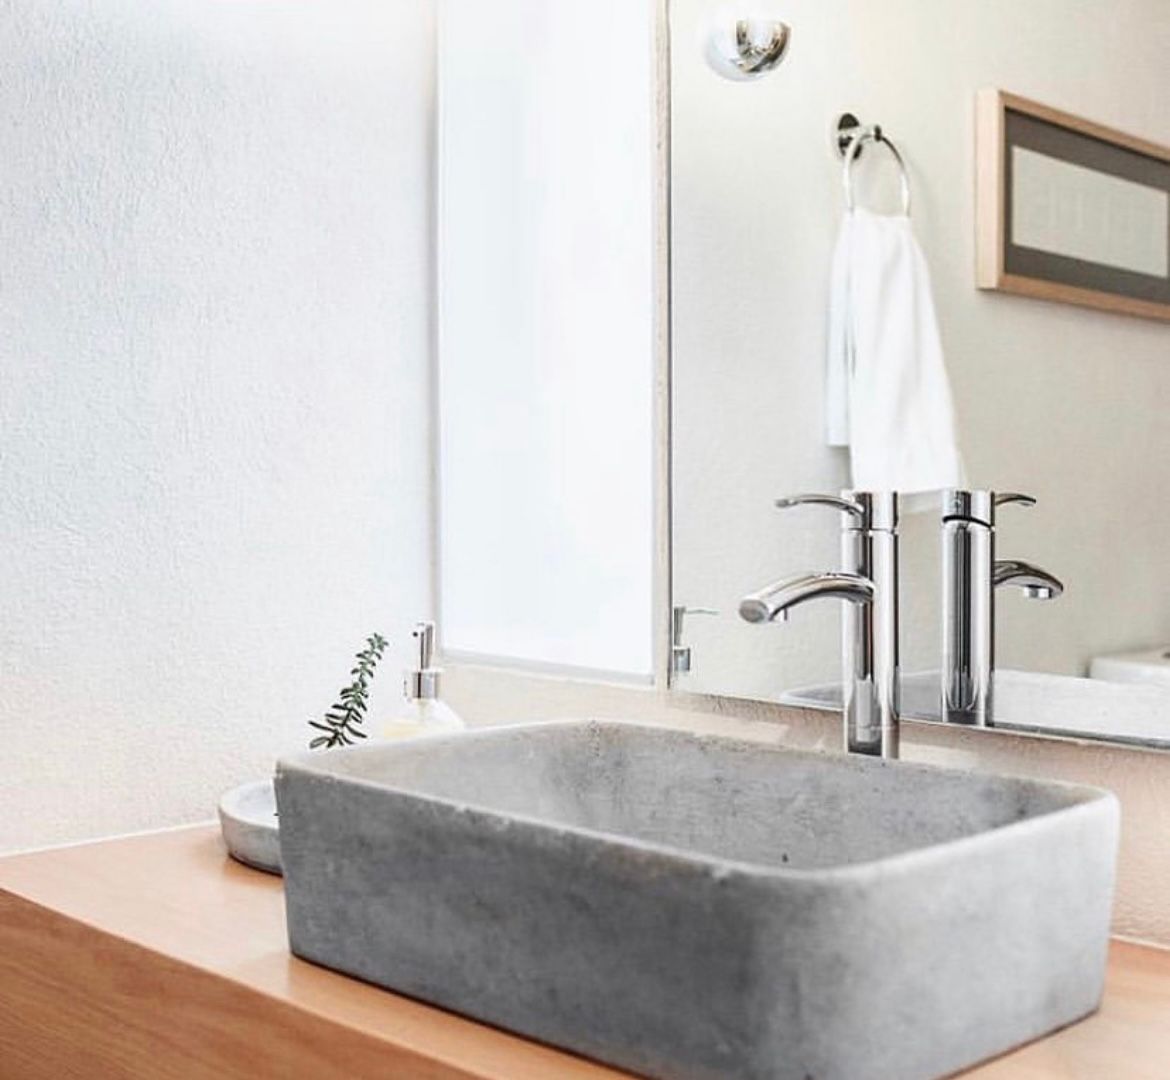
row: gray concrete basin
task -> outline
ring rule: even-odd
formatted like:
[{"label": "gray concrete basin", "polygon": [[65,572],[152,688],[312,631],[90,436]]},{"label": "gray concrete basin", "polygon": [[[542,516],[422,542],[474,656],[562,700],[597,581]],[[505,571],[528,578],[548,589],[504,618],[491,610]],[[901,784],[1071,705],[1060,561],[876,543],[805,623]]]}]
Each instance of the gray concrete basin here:
[{"label": "gray concrete basin", "polygon": [[1117,800],[1096,789],[824,754],[613,722],[570,721],[484,730],[302,756],[280,762],[276,778],[291,950],[300,957],[650,1077],[679,1080],[906,1080],[945,1075],[1075,1020],[1095,1010],[1102,990],[1117,840]]}]

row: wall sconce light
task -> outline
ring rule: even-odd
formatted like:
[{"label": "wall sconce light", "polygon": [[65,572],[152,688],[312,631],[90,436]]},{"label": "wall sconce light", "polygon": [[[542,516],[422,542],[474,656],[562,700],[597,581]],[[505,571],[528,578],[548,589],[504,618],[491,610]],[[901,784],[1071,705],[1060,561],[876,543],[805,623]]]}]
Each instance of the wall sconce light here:
[{"label": "wall sconce light", "polygon": [[790,27],[780,19],[757,16],[737,17],[733,15],[718,15],[706,35],[705,54],[709,66],[722,77],[737,81],[745,81],[761,77],[777,67],[786,54],[791,34]]}]

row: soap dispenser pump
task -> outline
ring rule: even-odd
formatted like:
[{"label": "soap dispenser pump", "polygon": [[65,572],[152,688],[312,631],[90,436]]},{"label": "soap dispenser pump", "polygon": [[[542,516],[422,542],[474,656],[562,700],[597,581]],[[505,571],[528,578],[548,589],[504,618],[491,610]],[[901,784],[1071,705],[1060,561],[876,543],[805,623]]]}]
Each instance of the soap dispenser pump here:
[{"label": "soap dispenser pump", "polygon": [[403,693],[405,699],[403,712],[391,720],[385,732],[387,738],[405,738],[421,735],[462,730],[466,726],[456,712],[438,697],[441,669],[434,666],[435,624],[429,621],[418,622],[411,634],[416,647],[415,666],[405,672]]}]

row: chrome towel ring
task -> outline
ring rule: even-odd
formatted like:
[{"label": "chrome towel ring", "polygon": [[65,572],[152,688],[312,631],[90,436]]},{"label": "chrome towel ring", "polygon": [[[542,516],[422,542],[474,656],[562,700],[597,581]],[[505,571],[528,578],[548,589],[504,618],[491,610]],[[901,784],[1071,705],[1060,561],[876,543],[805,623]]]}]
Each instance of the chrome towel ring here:
[{"label": "chrome towel ring", "polygon": [[[909,178],[903,158],[894,144],[884,133],[880,125],[862,126],[849,114],[845,114],[838,123],[838,146],[844,158],[842,181],[846,208],[851,211],[855,208],[855,203],[852,180],[852,168],[866,142],[883,145],[894,158],[899,169],[902,209],[903,214],[909,217],[911,204]],[[846,122],[847,117],[852,121],[852,125]]]}]

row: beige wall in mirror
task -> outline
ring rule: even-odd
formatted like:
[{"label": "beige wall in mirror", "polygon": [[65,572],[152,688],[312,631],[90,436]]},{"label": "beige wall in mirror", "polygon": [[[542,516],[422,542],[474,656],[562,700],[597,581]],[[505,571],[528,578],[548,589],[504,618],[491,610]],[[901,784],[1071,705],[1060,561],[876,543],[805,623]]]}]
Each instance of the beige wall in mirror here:
[{"label": "beige wall in mirror", "polygon": [[[1163,323],[977,290],[975,276],[975,102],[978,89],[993,85],[1156,142],[1170,143],[1170,11],[1163,0],[1029,0],[886,0],[791,0],[775,13],[793,28],[788,56],[772,74],[751,83],[722,80],[706,65],[699,42],[722,4],[717,0],[674,0],[672,7],[672,534],[674,603],[719,609],[718,617],[692,619],[685,629],[694,667],[678,684],[692,691],[774,701],[791,688],[840,680],[839,604],[807,604],[786,624],[750,625],[736,614],[740,597],[783,575],[838,566],[838,515],[822,509],[775,510],[776,497],[798,491],[836,491],[848,485],[848,452],[824,444],[824,363],[830,257],[842,211],[841,168],[830,134],[840,112],[883,127],[906,159],[913,196],[912,225],[928,259],[970,485],[1036,495],[1036,508],[1004,507],[999,517],[998,554],[1032,560],[1064,579],[1065,595],[1048,604],[1001,592],[997,612],[998,667],[1083,677],[1092,657],[1170,644],[1167,538],[1170,533],[1170,329]],[[935,671],[939,664],[939,517],[930,512],[905,515],[902,533],[902,671]],[[894,209],[897,175],[886,154],[866,152],[857,164],[858,199],[874,210]]]}]

